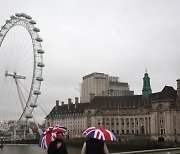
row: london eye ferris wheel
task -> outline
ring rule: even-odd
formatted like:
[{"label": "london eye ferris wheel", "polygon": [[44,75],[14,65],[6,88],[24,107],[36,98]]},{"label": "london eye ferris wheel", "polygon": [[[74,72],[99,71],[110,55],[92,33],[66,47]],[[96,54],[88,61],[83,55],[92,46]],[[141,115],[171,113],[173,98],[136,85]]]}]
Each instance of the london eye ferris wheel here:
[{"label": "london eye ferris wheel", "polygon": [[18,122],[17,123],[25,122],[32,117],[33,110],[37,107],[37,101],[38,97],[41,93],[40,88],[43,80],[42,71],[44,66],[43,59],[44,50],[42,50],[41,42],[44,41],[39,36],[40,29],[36,27],[36,21],[32,20],[31,16],[27,15],[24,13],[16,13],[15,16],[11,16],[10,19],[6,20],[5,24],[1,27],[0,34],[0,121],[4,121],[15,120]]}]

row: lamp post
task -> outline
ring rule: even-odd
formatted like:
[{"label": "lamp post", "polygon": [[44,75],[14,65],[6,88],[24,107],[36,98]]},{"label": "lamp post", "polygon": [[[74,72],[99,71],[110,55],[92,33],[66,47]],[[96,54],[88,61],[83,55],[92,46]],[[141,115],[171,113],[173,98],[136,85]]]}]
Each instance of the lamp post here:
[{"label": "lamp post", "polygon": [[4,145],[3,144],[3,137],[1,137],[1,143],[0,147],[2,150]]}]

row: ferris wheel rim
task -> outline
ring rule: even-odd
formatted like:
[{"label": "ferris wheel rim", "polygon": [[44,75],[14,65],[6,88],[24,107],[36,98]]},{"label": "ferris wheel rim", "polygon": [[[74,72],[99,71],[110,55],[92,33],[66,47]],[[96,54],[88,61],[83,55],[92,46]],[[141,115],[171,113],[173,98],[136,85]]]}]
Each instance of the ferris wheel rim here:
[{"label": "ferris wheel rim", "polygon": [[[33,111],[37,103],[38,94],[39,95],[41,94],[40,89],[41,85],[41,81],[43,81],[42,72],[42,68],[44,67],[43,60],[43,54],[44,52],[41,45],[42,39],[40,38],[38,33],[40,30],[33,25],[35,25],[35,21],[29,16],[23,13],[19,13],[15,15],[17,16],[11,16],[10,20],[7,20],[5,24],[1,27],[0,34],[0,48],[2,44],[4,39],[10,30],[14,27],[18,25],[24,27],[28,32],[31,38],[31,42],[33,47],[33,54],[34,58],[33,65],[33,70],[31,86],[28,97],[27,101],[25,102],[25,106],[23,111],[21,115],[17,121],[17,123],[21,123],[24,119],[26,122],[29,117],[30,119]],[[7,72],[6,71],[7,75],[13,76],[16,80],[16,78],[20,77],[15,74]],[[34,106],[30,106],[33,104],[34,102]]]}]

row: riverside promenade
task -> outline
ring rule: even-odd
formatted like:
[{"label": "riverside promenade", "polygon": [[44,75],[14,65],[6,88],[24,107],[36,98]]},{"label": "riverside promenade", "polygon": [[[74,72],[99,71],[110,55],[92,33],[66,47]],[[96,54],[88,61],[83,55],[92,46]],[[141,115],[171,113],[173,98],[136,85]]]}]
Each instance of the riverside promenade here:
[{"label": "riverside promenade", "polygon": [[147,154],[145,153],[150,154],[180,154],[180,147],[176,147],[178,148],[174,148],[160,149],[148,150],[136,151],[126,152],[112,153],[110,154]]},{"label": "riverside promenade", "polygon": [[[0,149],[0,154],[11,154],[9,153],[18,154],[25,154],[23,153],[30,154],[34,153],[41,154],[47,154],[47,150],[40,148],[37,144],[33,145],[21,144],[15,145],[7,144],[9,145],[5,145],[3,149]],[[167,149],[161,149],[149,150],[139,151],[123,152],[116,152],[114,153],[110,152],[110,154],[180,154],[180,148],[169,148]],[[68,152],[71,154],[80,154],[81,152],[81,148],[76,148],[68,146]]]}]

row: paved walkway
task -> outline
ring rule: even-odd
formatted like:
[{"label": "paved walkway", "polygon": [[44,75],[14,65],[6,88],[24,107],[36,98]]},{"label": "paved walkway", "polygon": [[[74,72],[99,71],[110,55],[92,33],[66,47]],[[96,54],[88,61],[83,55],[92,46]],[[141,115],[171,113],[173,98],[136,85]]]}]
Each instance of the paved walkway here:
[{"label": "paved walkway", "polygon": [[180,154],[180,147],[176,148],[161,149],[150,150],[136,151],[126,152],[112,153],[110,154],[133,154],[144,153],[159,154]]}]

